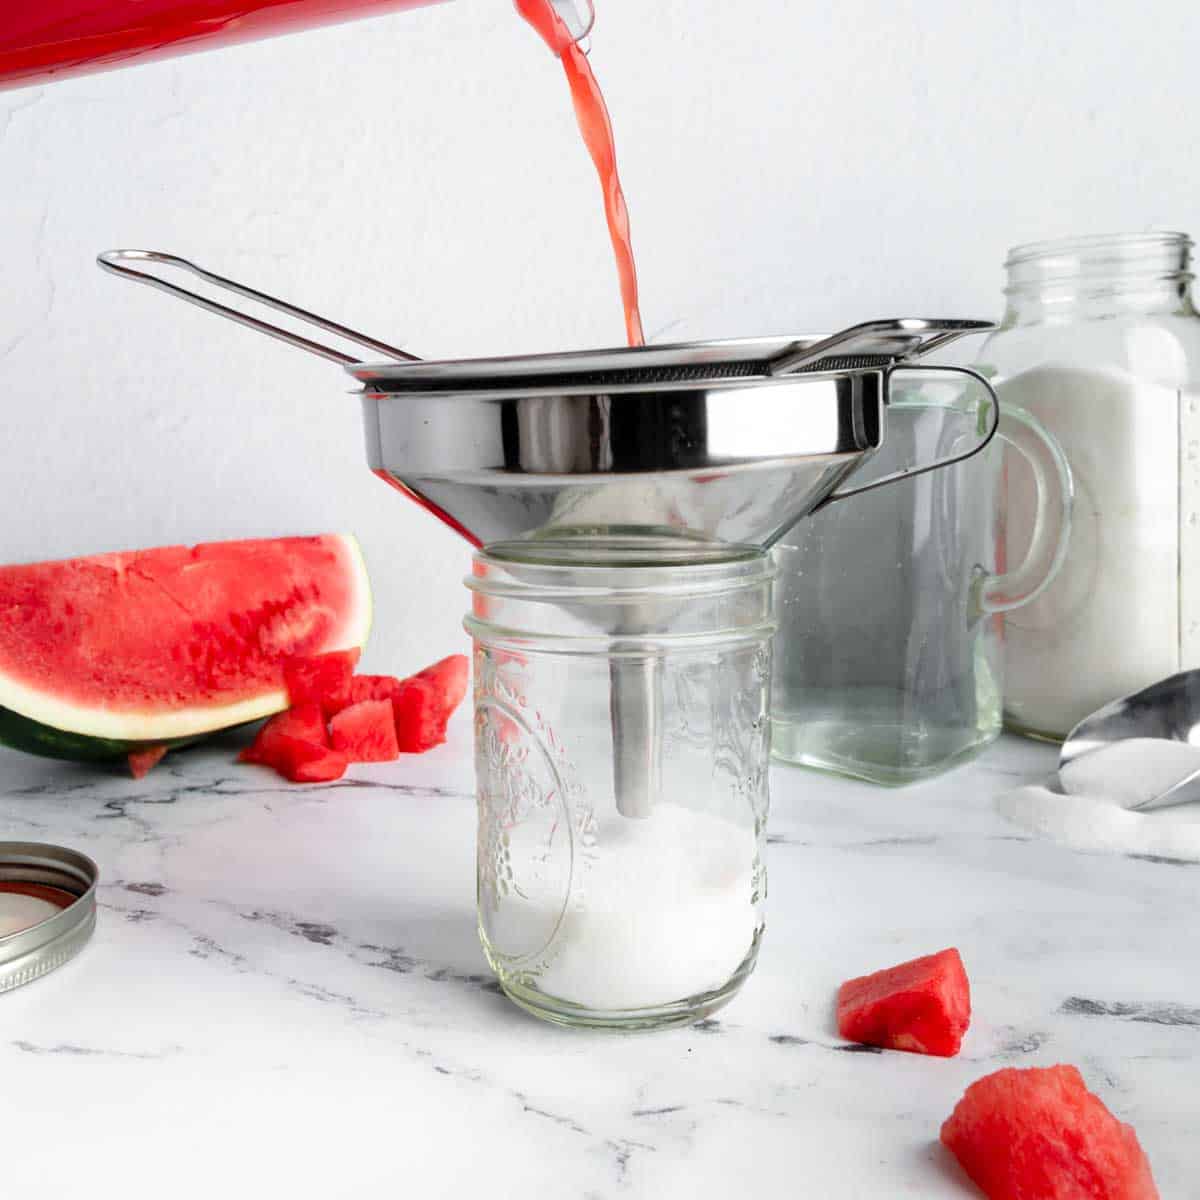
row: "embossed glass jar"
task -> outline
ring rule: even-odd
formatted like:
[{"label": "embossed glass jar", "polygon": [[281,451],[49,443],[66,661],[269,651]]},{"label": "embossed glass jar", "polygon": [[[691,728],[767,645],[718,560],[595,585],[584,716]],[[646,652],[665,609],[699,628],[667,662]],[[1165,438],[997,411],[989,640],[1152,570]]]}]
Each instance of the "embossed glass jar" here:
[{"label": "embossed glass jar", "polygon": [[537,1016],[566,1025],[646,1029],[700,1019],[731,999],[753,969],[763,928],[765,826],[768,807],[768,703],[773,565],[759,549],[640,539],[590,538],[556,543],[512,542],[477,551],[468,585],[475,595],[466,625],[474,640],[474,729],[479,812],[478,907],[482,944],[507,996]]}]

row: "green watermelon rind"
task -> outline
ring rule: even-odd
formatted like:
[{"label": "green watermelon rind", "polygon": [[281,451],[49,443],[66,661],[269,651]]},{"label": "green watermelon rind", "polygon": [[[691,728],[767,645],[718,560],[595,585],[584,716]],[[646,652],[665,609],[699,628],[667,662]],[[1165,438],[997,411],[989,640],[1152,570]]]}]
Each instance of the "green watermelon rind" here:
[{"label": "green watermelon rind", "polygon": [[[135,735],[142,726],[147,736],[120,737],[66,727],[67,722],[85,726],[97,720],[111,728],[113,715],[30,694],[13,681],[0,676],[0,695],[15,690],[23,705],[61,721],[62,725],[38,720],[35,715],[0,705],[0,745],[36,756],[74,762],[110,762],[126,758],[130,753],[161,746],[175,749],[266,718],[288,707],[286,693],[283,688],[217,708],[203,707],[165,715],[139,714],[115,719]],[[356,566],[360,588],[357,636],[352,643],[360,649],[365,645],[372,624],[373,606],[369,579],[359,544],[352,534],[335,535],[350,552]],[[161,727],[164,721],[172,726],[169,734]],[[329,650],[351,648],[339,645]]]},{"label": "green watermelon rind", "polygon": [[19,751],[42,757],[74,762],[106,762],[124,759],[131,753],[159,746],[175,748],[193,743],[218,731],[211,731],[167,740],[142,741],[101,738],[54,728],[23,716],[11,710],[0,707],[0,744]]}]

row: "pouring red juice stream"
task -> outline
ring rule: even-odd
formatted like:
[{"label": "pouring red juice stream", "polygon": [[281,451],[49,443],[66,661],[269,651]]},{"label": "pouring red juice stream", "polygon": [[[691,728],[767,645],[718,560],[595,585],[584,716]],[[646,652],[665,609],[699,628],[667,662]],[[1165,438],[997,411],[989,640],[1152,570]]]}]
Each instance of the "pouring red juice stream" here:
[{"label": "pouring red juice stream", "polygon": [[644,338],[639,308],[637,280],[626,203],[618,172],[611,123],[601,90],[585,54],[549,0],[514,0],[518,12],[539,34],[562,63],[569,87],[580,132],[600,179],[606,219],[616,261],[628,343],[632,346],[644,345]]}]

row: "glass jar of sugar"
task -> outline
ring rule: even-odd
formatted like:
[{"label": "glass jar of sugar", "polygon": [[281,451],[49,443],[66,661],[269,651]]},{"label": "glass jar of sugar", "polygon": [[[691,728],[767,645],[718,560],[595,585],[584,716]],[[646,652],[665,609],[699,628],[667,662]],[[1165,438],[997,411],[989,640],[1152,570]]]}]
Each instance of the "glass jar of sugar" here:
[{"label": "glass jar of sugar", "polygon": [[[1190,298],[1189,237],[1179,233],[1146,233],[1072,239],[1016,247],[1008,255],[1007,307],[1003,322],[981,349],[979,368],[994,379],[1003,407],[1031,412],[1057,439],[1071,464],[1077,493],[1066,559],[1056,578],[1038,598],[1005,619],[1005,716],[1010,727],[1035,736],[1059,739],[1094,709],[1183,669],[1200,667],[1200,320]],[[1025,465],[1009,454],[1001,499],[1006,553],[1018,562],[1037,527],[1036,493]]]},{"label": "glass jar of sugar", "polygon": [[593,538],[556,542],[512,542],[477,551],[468,585],[475,595],[466,625],[474,640],[474,718],[479,817],[477,870],[479,928],[486,954],[507,996],[538,1017],[568,1025],[615,1028],[650,1028],[693,1021],[715,1011],[735,994],[753,969],[763,928],[765,826],[768,806],[768,693],[773,565],[759,549],[643,539]]}]

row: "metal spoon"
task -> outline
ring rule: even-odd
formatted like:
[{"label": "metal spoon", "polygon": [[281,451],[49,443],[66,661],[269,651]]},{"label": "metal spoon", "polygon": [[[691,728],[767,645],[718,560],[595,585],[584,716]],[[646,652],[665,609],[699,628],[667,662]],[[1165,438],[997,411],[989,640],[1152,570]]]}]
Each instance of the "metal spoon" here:
[{"label": "metal spoon", "polygon": [[[1072,761],[1120,741],[1132,738],[1152,738],[1172,740],[1200,747],[1200,670],[1191,670],[1174,675],[1141,691],[1114,701],[1098,710],[1076,725],[1063,744],[1060,757],[1060,769]],[[1200,801],[1200,771],[1200,767],[1155,796],[1130,807],[1131,811],[1150,811]]]}]

